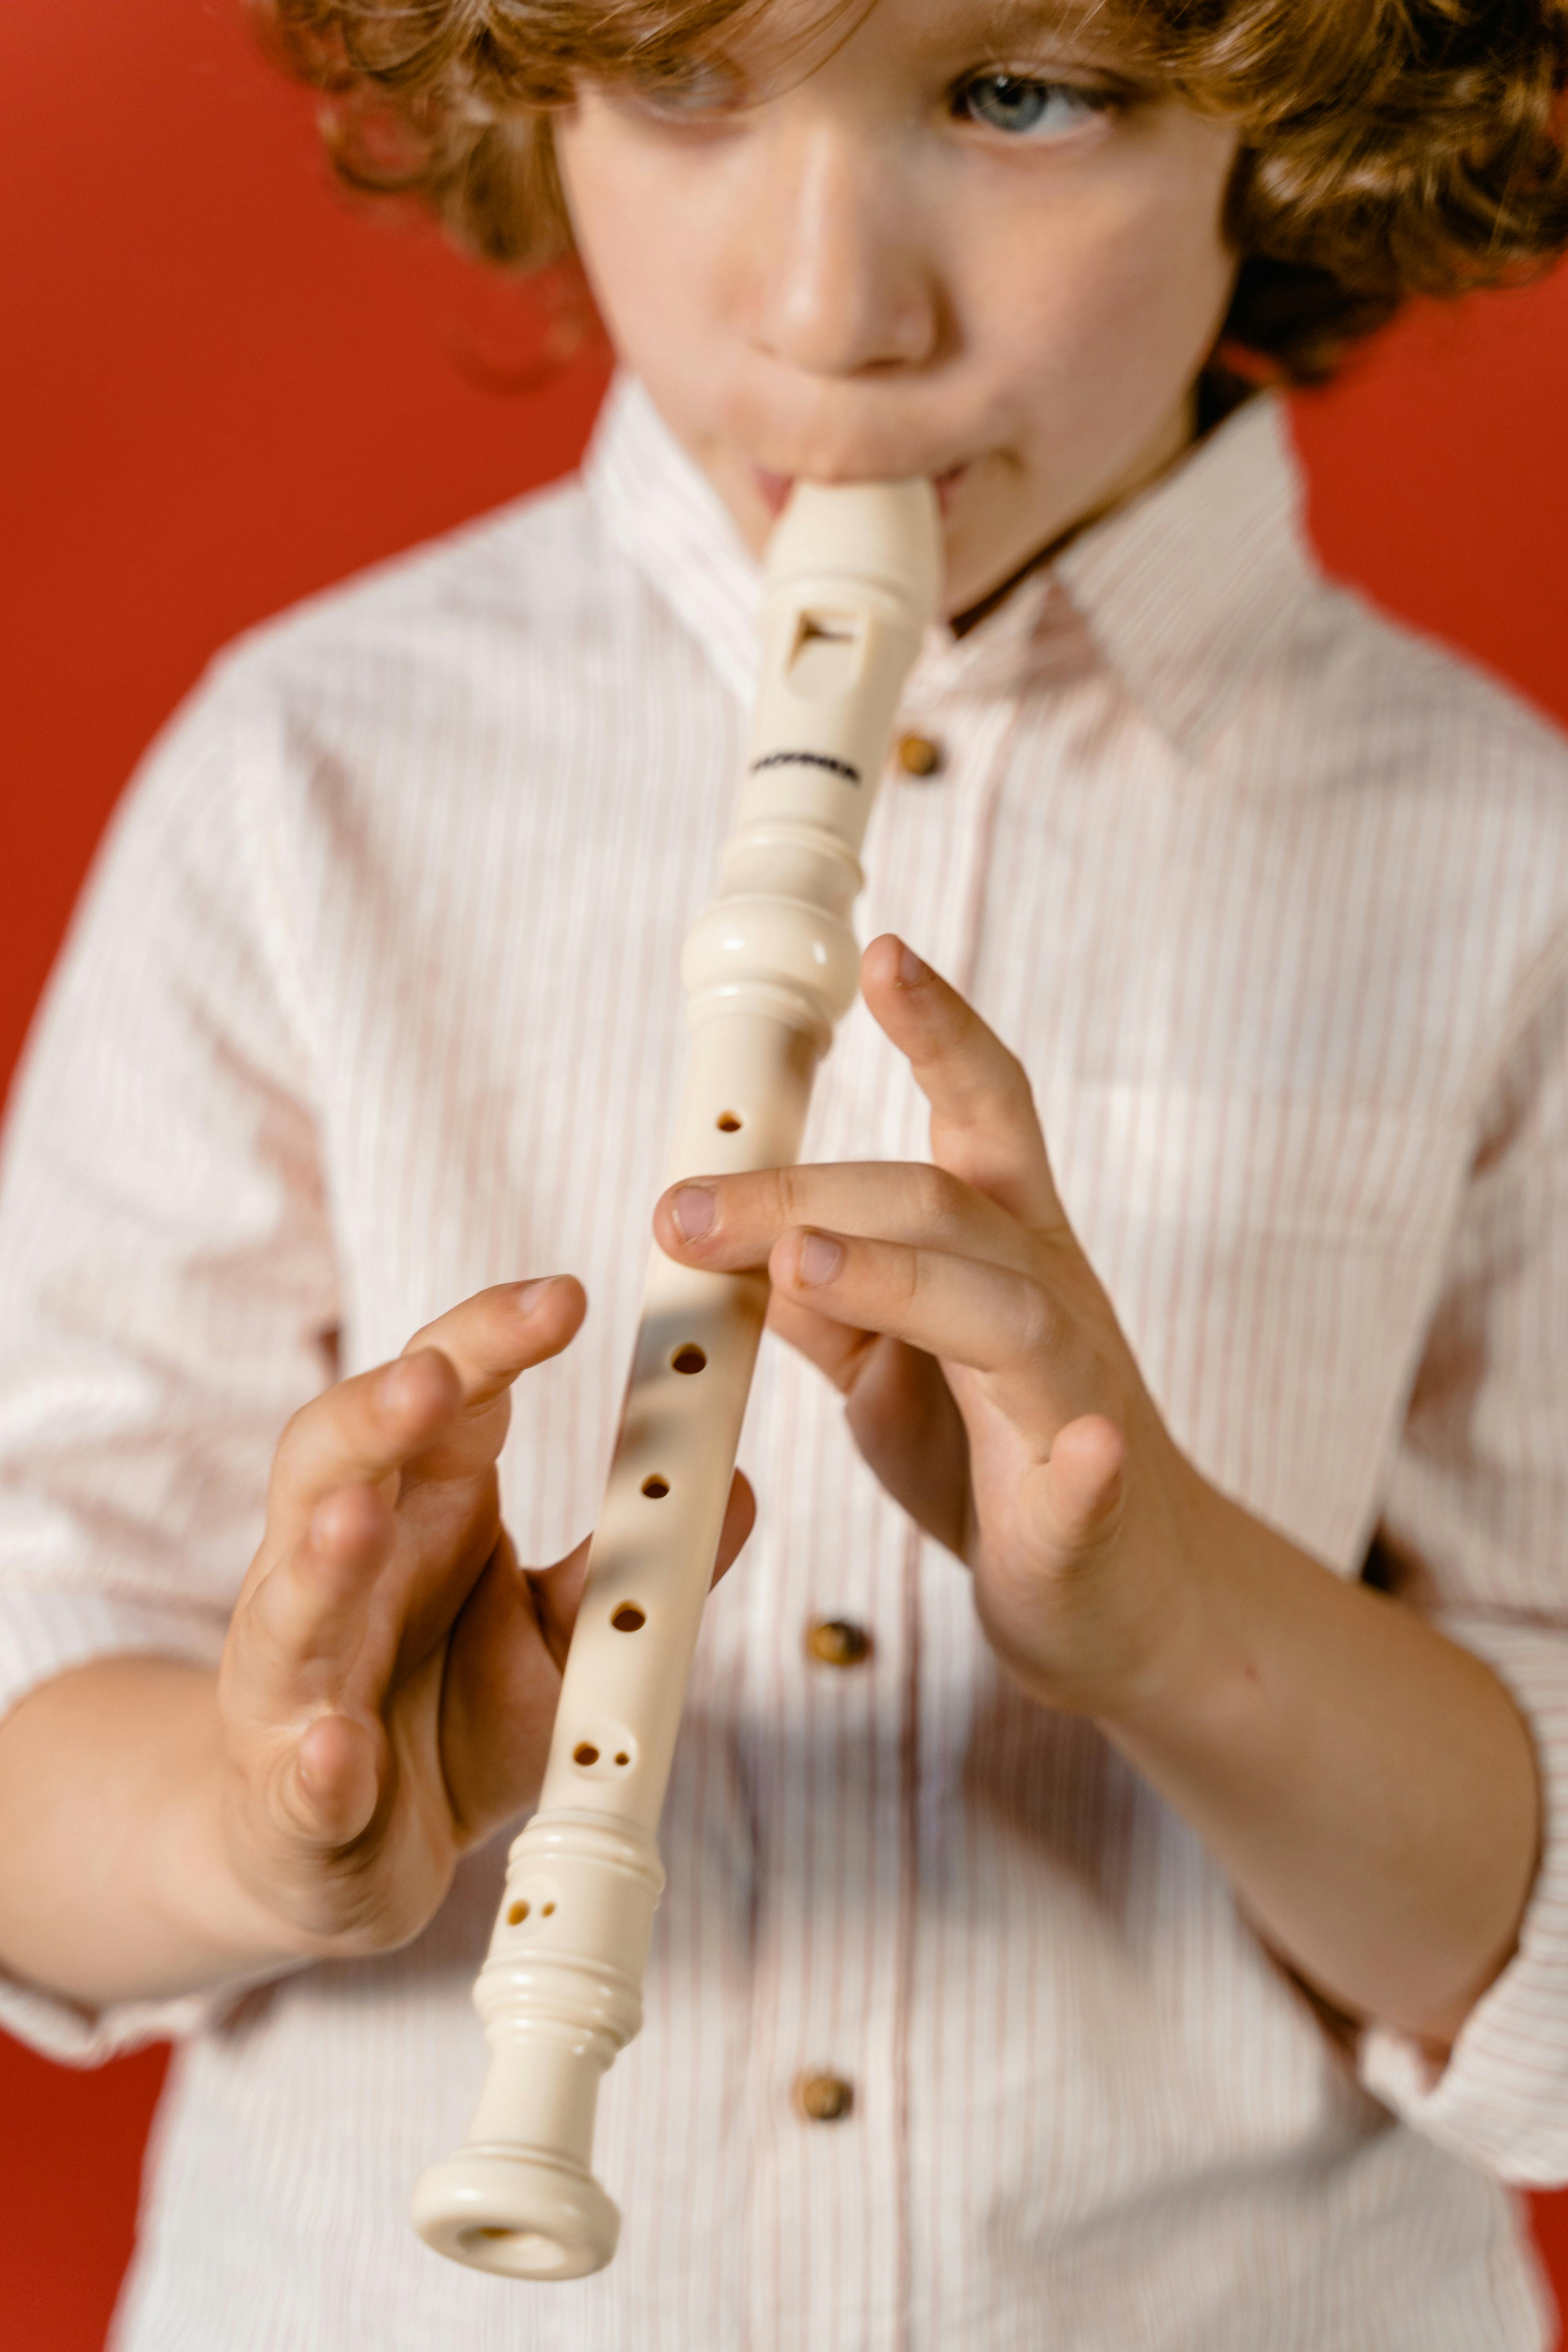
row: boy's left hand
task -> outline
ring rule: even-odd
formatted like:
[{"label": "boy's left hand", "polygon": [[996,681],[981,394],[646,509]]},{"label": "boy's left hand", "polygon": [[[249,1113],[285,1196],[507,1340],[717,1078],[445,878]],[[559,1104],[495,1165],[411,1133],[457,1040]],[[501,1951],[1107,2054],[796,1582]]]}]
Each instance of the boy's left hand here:
[{"label": "boy's left hand", "polygon": [[[1203,1479],[1166,1430],[1106,1297],[1062,1213],[1024,1070],[956,993],[889,936],[868,949],[861,972],[870,1011],[909,1062],[931,1107],[931,1164],[813,1165],[682,1184],[659,1202],[655,1231],[672,1256],[713,1268],[768,1265],[773,1321],[839,1385],[861,1450],[891,1495],[973,1568],[979,1620],[1005,1669],[1040,1703],[1095,1717],[1113,1743],[1211,1848],[1259,1934],[1337,2008],[1418,2034],[1439,2057],[1512,1949],[1537,1864],[1541,1804],[1532,1738],[1510,1696],[1490,1668],[1404,1605],[1335,1572]],[[700,1238],[690,1211],[707,1206],[711,1218]]]},{"label": "boy's left hand", "polygon": [[658,1243],[675,1259],[720,1270],[766,1265],[773,1288],[769,1319],[842,1389],[851,1429],[868,1464],[917,1522],[971,1565],[982,1625],[1005,1666],[1034,1696],[1058,1708],[1112,1717],[1141,1712],[1202,1651],[1206,1507],[1218,1500],[1165,1430],[1106,1296],[1064,1217],[1025,1071],[957,993],[890,935],[868,948],[861,971],[866,1001],[930,1100],[932,1165],[884,1162],[795,1167],[681,1184],[663,1196],[655,1217]]}]

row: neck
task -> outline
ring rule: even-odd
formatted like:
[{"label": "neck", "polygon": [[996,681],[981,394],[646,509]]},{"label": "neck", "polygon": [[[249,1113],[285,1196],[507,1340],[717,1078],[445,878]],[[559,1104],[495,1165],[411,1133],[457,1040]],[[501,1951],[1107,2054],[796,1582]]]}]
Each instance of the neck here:
[{"label": "neck", "polygon": [[1218,418],[1203,398],[1201,378],[1185,394],[1167,424],[1110,488],[982,598],[949,621],[955,636],[962,637],[1003,604],[1021,583],[1058,558],[1079,535],[1105,519],[1173,469]]}]

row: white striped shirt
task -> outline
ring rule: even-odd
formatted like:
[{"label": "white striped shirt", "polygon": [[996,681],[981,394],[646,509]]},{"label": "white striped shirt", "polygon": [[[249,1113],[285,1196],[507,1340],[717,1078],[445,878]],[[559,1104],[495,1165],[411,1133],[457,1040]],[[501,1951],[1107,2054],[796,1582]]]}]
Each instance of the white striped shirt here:
[{"label": "white striped shirt", "polygon": [[[188,2034],[166,2097],[121,2352],[1523,2352],[1549,2326],[1506,2188],[1568,2174],[1568,765],[1563,742],[1502,692],[1321,581],[1305,551],[1281,411],[1260,400],[960,640],[933,630],[903,714],[942,754],[927,780],[895,772],[872,819],[862,929],[895,929],[963,988],[1030,1068],[1063,1198],[1175,1436],[1208,1476],[1347,1577],[1380,1528],[1415,1599],[1496,1665],[1530,1716],[1546,1777],[1547,1849],[1517,1956],[1473,2015],[1439,2081],[1389,2032],[1345,2055],[1248,1929],[1205,1848],[1087,1724],[1033,1706],[999,1678],[955,1561],[919,1536],[857,1458],[833,1391],[770,1340],[743,1444],[761,1524],[709,1611],[661,1836],[670,1877],[648,1974],[647,2027],[606,2082],[598,2168],[626,2218],[612,2269],[576,2285],[519,2285],[444,2264],[406,2227],[409,2184],[462,2137],[485,2062],[468,1993],[493,1918],[505,1841],[470,1858],[429,1929],[395,1958],[308,1969],[238,1998],[129,2007],[95,2021],[14,1986],[0,2016],[47,2050],[85,2060],[171,2028]],[[571,1268],[593,1300],[581,1339],[519,1387],[503,1496],[522,1557],[552,1559],[591,1524],[611,1437],[684,1048],[678,952],[731,819],[752,663],[756,576],[722,512],[634,387],[618,387],[584,475],[307,606],[231,653],[156,750],[113,830],[35,1036],[14,1111],[0,1213],[0,1705],[76,1662],[131,1649],[213,1658],[259,1528],[266,1467],[285,1417],[328,1376],[390,1356],[423,1320],[489,1281]],[[923,1157],[922,1104],[894,1053],[858,1007],[817,1083],[809,1157]],[[816,2073],[853,2086],[848,2116],[809,2120],[791,2087]],[[861,1663],[826,1664],[805,1638],[825,1619],[872,1636]]]}]

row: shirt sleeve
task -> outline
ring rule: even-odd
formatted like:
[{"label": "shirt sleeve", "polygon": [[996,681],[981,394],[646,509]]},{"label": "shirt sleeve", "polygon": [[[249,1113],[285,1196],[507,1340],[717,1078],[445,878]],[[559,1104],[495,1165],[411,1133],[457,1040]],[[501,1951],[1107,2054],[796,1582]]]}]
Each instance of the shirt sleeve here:
[{"label": "shirt sleeve", "polygon": [[[337,1287],[311,1105],[311,1056],[286,928],[263,739],[233,686],[209,686],[150,758],[110,830],[37,1023],[13,1101],[0,1176],[0,1715],[43,1681],[104,1654],[143,1652],[216,1664],[238,1587],[261,1530],[269,1459],[285,1420],[329,1378]],[[0,2023],[54,2056],[86,2063],[147,2040],[190,2030],[221,2004],[206,1999],[128,2006],[96,2018],[0,1978]]]},{"label": "shirt sleeve", "polygon": [[1518,1703],[1535,1740],[1543,1805],[1542,1854],[1513,1957],[1471,2013],[1440,2071],[1404,2035],[1380,2026],[1364,2034],[1360,2059],[1365,2084],[1416,2130],[1510,2182],[1545,2186],[1568,2181],[1568,940],[1542,968],[1489,1096],[1445,1286],[1417,1376],[1384,1512],[1383,1533],[1400,1586],[1449,1636],[1489,1662]]}]

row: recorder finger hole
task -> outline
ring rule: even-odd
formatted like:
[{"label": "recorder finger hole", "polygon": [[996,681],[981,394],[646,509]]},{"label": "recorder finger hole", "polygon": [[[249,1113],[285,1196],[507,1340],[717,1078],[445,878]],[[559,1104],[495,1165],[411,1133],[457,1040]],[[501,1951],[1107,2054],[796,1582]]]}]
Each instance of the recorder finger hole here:
[{"label": "recorder finger hole", "polygon": [[638,1761],[638,1741],[626,1725],[612,1720],[603,1719],[581,1727],[579,1737],[572,1751],[572,1759],[579,1776],[594,1781],[617,1781],[626,1778]]}]

